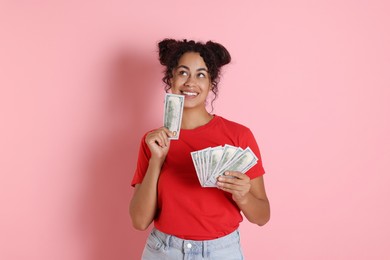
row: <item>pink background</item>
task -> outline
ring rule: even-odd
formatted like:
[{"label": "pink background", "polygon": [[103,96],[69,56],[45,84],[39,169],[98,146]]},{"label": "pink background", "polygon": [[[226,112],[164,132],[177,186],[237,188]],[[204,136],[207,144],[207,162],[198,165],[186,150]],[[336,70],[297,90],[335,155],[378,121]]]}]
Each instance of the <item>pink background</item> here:
[{"label": "pink background", "polygon": [[224,1],[38,1],[4,1],[0,1],[0,82],[1,144],[0,249],[0,259],[61,260],[76,260],[139,259],[147,233],[131,229],[128,206],[132,191],[129,185],[134,170],[139,140],[145,131],[161,125],[163,97],[162,70],[157,59],[156,42],[165,37],[213,40],[223,43],[231,52],[233,60],[225,69],[215,113],[244,124],[252,129],[260,145],[266,170],[265,182],[272,208],[272,219],[264,228],[242,223],[242,242],[247,259],[355,259],[390,259],[390,159],[390,2],[385,0],[277,1],[241,1],[235,4]]}]

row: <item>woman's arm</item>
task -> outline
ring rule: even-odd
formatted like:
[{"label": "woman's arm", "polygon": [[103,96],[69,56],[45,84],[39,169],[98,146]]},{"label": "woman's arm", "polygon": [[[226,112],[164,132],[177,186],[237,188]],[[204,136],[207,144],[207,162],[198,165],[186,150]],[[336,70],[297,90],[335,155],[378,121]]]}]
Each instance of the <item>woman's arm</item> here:
[{"label": "woman's arm", "polygon": [[135,186],[135,190],[130,205],[130,214],[134,228],[141,230],[145,230],[152,222],[156,213],[157,203],[157,187],[159,175],[169,149],[170,142],[167,136],[172,136],[172,132],[163,127],[147,134],[145,141],[151,151],[151,155],[146,173],[141,183]]},{"label": "woman's arm", "polygon": [[266,195],[264,184],[263,177],[258,177],[251,180],[248,176],[239,172],[234,172],[232,171],[224,173],[227,175],[237,177],[235,178],[229,178],[221,176],[218,179],[218,187],[223,190],[232,194],[233,199],[244,214],[247,219],[252,223],[257,224],[261,226],[265,224],[269,221],[270,217],[270,207],[268,199]]},{"label": "woman's arm", "polygon": [[130,205],[130,214],[134,228],[140,230],[144,230],[150,225],[154,218],[156,212],[157,198],[157,185],[161,167],[161,163],[157,161],[151,159],[146,173],[142,183],[136,185],[135,189]]}]

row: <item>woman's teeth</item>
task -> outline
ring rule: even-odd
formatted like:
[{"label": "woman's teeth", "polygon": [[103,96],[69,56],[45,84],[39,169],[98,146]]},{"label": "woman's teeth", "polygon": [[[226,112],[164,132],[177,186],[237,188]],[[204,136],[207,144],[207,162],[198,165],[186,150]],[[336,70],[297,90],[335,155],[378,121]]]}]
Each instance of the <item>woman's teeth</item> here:
[{"label": "woman's teeth", "polygon": [[195,96],[199,94],[196,93],[194,92],[187,92],[183,91],[182,93],[185,95],[191,96]]}]

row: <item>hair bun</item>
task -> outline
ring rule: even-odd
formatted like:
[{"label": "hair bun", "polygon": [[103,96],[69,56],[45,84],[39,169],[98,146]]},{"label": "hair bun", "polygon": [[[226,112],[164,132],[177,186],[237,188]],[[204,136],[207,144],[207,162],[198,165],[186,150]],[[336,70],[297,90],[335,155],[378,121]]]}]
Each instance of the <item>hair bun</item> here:
[{"label": "hair bun", "polygon": [[173,49],[174,49],[177,47],[178,43],[176,40],[172,39],[164,39],[158,43],[159,53],[159,60],[162,65],[167,65],[170,55]]},{"label": "hair bun", "polygon": [[212,42],[213,41],[208,41],[206,44],[207,48],[209,48],[214,54],[218,63],[218,67],[220,67],[229,63],[230,63],[231,59],[230,53],[228,51],[224,46],[218,43]]}]

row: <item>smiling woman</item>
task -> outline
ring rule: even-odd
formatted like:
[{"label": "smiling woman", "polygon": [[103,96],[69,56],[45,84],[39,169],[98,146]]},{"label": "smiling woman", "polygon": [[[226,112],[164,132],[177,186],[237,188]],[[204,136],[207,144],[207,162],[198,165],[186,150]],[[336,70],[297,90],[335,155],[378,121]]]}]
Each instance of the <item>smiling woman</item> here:
[{"label": "smiling woman", "polygon": [[[243,259],[238,228],[242,219],[241,211],[249,221],[258,225],[264,225],[270,219],[270,209],[262,176],[265,172],[262,166],[260,152],[256,141],[249,128],[208,112],[206,108],[206,100],[211,91],[217,97],[221,67],[231,61],[229,52],[220,44],[209,41],[205,44],[193,41],[165,39],[159,43],[159,53],[160,61],[166,68],[163,80],[166,84],[166,90],[174,94],[184,95],[185,99],[179,140],[171,141],[172,132],[164,127],[148,132],[141,141],[137,167],[132,183],[135,190],[130,206],[130,214],[135,228],[145,230],[153,221],[155,227],[149,236],[142,259],[183,259],[187,254],[197,259]],[[209,147],[227,145],[251,149],[259,160],[257,164],[245,173],[233,171],[226,171],[223,176],[218,177],[216,185],[219,189],[211,188],[203,188],[199,184],[190,153]]]}]

